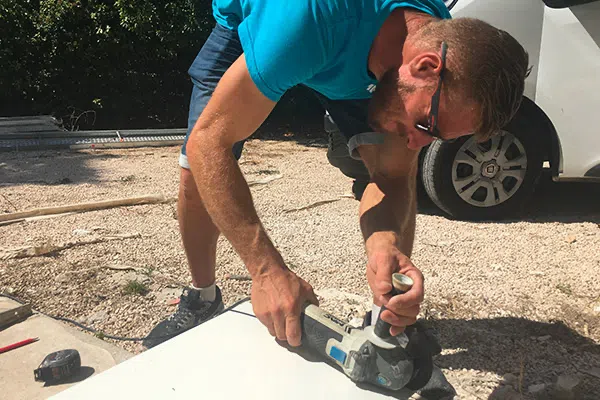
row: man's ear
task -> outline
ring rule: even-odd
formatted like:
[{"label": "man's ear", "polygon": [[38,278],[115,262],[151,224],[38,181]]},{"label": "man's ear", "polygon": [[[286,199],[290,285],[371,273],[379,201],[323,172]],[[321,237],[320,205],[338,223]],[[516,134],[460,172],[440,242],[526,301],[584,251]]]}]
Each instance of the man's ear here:
[{"label": "man's ear", "polygon": [[425,79],[437,78],[440,74],[442,70],[442,61],[440,56],[434,52],[426,52],[418,55],[411,60],[409,64],[409,71],[414,78],[421,79]]}]

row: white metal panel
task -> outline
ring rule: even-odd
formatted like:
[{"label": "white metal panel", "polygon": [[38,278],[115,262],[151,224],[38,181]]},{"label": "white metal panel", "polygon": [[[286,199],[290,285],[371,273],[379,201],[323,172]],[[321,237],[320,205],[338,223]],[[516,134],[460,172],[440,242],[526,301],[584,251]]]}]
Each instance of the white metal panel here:
[{"label": "white metal panel", "polygon": [[451,12],[453,17],[468,17],[477,18],[509,33],[519,41],[529,54],[529,62],[532,67],[532,71],[526,82],[525,95],[531,99],[535,100],[540,48],[544,10],[543,0],[459,0]]},{"label": "white metal panel", "polygon": [[567,9],[545,9],[545,14],[538,76],[536,102],[547,114],[556,128],[561,142],[563,154],[563,172],[561,178],[580,178],[592,167],[600,162],[600,1]]},{"label": "white metal panel", "polygon": [[[131,399],[223,399],[300,400],[333,399],[380,400],[388,398],[406,399],[411,393],[404,392],[393,395],[377,393],[370,390],[359,388],[341,372],[322,362],[305,358],[277,344],[262,324],[253,316],[230,311],[224,314],[80,383],[53,397],[54,400]],[[252,315],[252,305],[248,301],[235,309]]]}]

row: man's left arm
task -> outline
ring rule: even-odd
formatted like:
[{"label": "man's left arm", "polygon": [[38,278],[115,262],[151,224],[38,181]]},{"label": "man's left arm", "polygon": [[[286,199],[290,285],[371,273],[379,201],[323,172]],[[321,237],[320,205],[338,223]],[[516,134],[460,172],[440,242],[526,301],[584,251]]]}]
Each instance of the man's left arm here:
[{"label": "man's left arm", "polygon": [[[410,261],[414,239],[416,215],[416,176],[418,168],[418,151],[408,149],[405,138],[393,135],[386,135],[384,143],[376,145],[366,145],[358,147],[358,151],[371,176],[371,182],[364,192],[359,209],[361,230],[364,238],[368,258],[367,277],[374,296],[375,305],[386,305],[387,310],[380,317],[392,325],[392,334],[396,335],[402,331],[404,327],[414,323],[424,294],[422,273]],[[413,288],[405,294],[396,296],[390,302],[390,297],[385,295],[392,289],[391,277],[394,272],[401,272],[412,278],[414,282]]]}]

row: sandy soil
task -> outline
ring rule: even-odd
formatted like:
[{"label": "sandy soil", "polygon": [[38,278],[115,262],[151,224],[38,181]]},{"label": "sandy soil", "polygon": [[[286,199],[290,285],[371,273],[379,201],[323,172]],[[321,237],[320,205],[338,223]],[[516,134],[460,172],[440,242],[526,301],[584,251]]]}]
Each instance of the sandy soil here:
[{"label": "sandy soil", "polygon": [[[574,376],[578,381],[576,398],[600,399],[600,185],[556,183],[547,180],[537,194],[527,215],[522,220],[493,223],[475,223],[448,220],[425,198],[421,198],[413,260],[425,273],[427,294],[422,313],[438,328],[444,351],[436,360],[463,399],[521,398],[549,398],[552,385],[559,376]],[[175,309],[169,303],[189,281],[185,257],[179,237],[175,203],[117,208],[22,223],[0,226],[0,250],[44,243],[58,244],[120,234],[140,234],[136,237],[78,246],[44,256],[0,260],[0,290],[31,302],[40,311],[77,320],[108,334],[140,337]],[[364,277],[365,258],[357,219],[358,201],[342,196],[350,192],[351,181],[328,164],[322,142],[283,142],[251,140],[247,145],[240,165],[249,181],[281,174],[283,178],[251,187],[256,206],[268,231],[290,266],[316,288],[322,306],[344,319],[360,318],[369,307],[369,290]],[[176,196],[178,183],[177,147],[100,151],[53,151],[0,154],[0,214],[40,207],[158,193]],[[218,252],[218,280],[227,304],[250,294],[251,282],[227,278],[231,274],[245,275],[245,267],[227,242],[221,239]],[[145,294],[127,294],[123,288],[131,281],[141,282],[149,291]],[[144,351],[138,343],[113,342],[133,352]],[[336,200],[301,211],[289,211],[325,200]]]}]

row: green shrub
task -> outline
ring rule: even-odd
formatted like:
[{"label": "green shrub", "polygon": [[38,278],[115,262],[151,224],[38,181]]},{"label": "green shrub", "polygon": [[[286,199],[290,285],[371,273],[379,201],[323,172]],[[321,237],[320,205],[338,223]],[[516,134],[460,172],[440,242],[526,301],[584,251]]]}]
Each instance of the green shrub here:
[{"label": "green shrub", "polygon": [[[38,0],[0,0],[0,103],[2,116],[50,114],[62,120],[67,129],[140,128],[185,127],[191,86],[187,71],[189,67],[214,25],[210,0]],[[279,114],[322,115],[316,101],[303,90],[291,90],[277,108]]]}]

